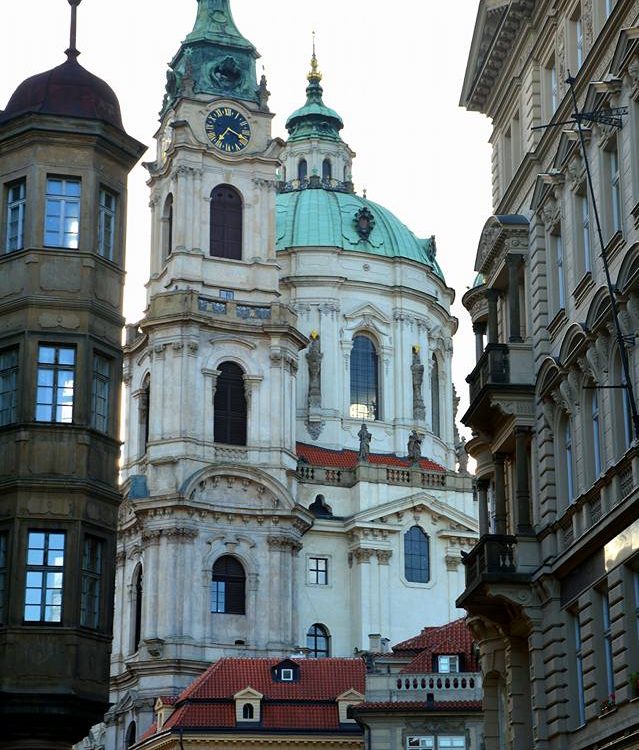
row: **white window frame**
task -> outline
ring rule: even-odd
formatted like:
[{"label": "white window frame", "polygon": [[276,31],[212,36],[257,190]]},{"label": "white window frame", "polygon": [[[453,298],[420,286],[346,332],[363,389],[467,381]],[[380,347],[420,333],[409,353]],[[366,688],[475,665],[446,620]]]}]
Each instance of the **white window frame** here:
[{"label": "white window frame", "polygon": [[434,736],[413,735],[413,736],[406,736],[406,746],[407,750],[435,750],[435,740]]},{"label": "white window frame", "polygon": [[438,655],[437,659],[438,665],[438,673],[449,674],[459,673],[460,662],[459,655],[447,654],[445,655]]},{"label": "white window frame", "polygon": [[[44,243],[45,247],[73,249],[78,249],[79,245],[82,187],[80,178],[72,178],[49,176],[47,180],[47,192],[45,198],[45,212]],[[53,183],[61,182],[60,192],[53,192]],[[57,213],[52,213],[53,208],[57,208]],[[51,228],[47,227],[51,219]]]},{"label": "white window frame", "polygon": [[294,681],[294,670],[291,668],[282,668],[280,672],[280,678],[282,682],[290,682]]},{"label": "white window frame", "polygon": [[466,746],[466,738],[462,735],[441,735],[437,737],[437,750],[465,750]]},{"label": "white window frame", "polygon": [[[69,424],[73,422],[73,415],[75,399],[75,369],[77,357],[76,347],[72,346],[61,346],[50,344],[40,344],[38,351],[36,394],[36,405],[35,422],[62,423]],[[44,350],[53,350],[54,354],[52,362],[42,359]],[[51,391],[51,400],[42,400],[44,391]],[[71,362],[66,361],[67,357],[72,352]],[[46,373],[52,373],[50,384]],[[65,361],[61,361],[61,353],[65,354]],[[44,410],[48,410],[48,416],[44,416]],[[71,380],[63,380],[70,375]]]},{"label": "white window frame", "polygon": [[101,186],[99,193],[98,232],[98,254],[108,260],[113,261],[114,257],[116,224],[118,197],[114,192]]},{"label": "white window frame", "polygon": [[[24,239],[26,204],[26,179],[24,178],[9,184],[7,188],[6,240],[5,245],[6,252],[16,252],[24,249]],[[13,224],[16,226],[16,234],[11,234]],[[17,195],[13,192],[17,190]]]}]

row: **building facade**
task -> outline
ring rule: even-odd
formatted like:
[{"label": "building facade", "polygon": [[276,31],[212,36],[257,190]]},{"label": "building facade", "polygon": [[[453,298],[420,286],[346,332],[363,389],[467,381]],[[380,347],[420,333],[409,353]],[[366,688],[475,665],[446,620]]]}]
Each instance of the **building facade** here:
[{"label": "building facade", "polygon": [[170,65],[154,160],[148,165],[152,212],[151,267],[146,316],[128,331],[125,364],[127,423],[123,468],[125,499],[120,516],[111,710],[107,717],[107,746],[122,748],[134,723],[138,738],[152,723],[155,697],[180,693],[215,660],[224,657],[284,657],[302,648],[313,657],[346,657],[367,645],[370,633],[397,642],[427,624],[443,624],[459,614],[453,600],[464,584],[459,552],[473,546],[478,534],[470,480],[454,423],[456,407],[450,372],[455,321],[449,310],[453,297],[437,264],[435,239],[419,239],[389,211],[354,192],[352,176],[353,152],[341,138],[342,118],[324,103],[318,62],[314,54],[304,104],[287,121],[288,141],[272,136],[266,79],[256,80],[256,50],[235,27],[228,0],[199,0],[195,25]]},{"label": "building facade", "polygon": [[[457,603],[465,608],[481,651],[487,750],[510,748],[638,748],[639,742],[637,663],[639,658],[638,456],[610,292],[601,255],[607,258],[633,385],[637,383],[637,234],[639,119],[639,6],[635,2],[584,0],[579,2],[481,1],[462,94],[462,105],[492,118],[494,215],[487,220],[478,245],[475,286],[463,297],[477,336],[477,365],[468,377],[471,404],[463,420],[474,432],[467,450],[476,459],[481,541],[465,560],[467,587]],[[575,100],[580,112],[600,114],[583,120],[585,153],[573,118]],[[588,189],[587,165],[591,171],[593,190]],[[596,209],[604,240],[600,244]]]},{"label": "building facade", "polygon": [[76,1],[71,44],[64,64],[21,83],[0,113],[0,181],[2,200],[0,235],[0,714],[4,726],[0,746],[68,747],[82,737],[109,706],[109,659],[111,647],[117,514],[121,499],[118,483],[119,415],[127,176],[145,149],[124,131],[117,98],[108,85],[80,66],[74,40]]}]

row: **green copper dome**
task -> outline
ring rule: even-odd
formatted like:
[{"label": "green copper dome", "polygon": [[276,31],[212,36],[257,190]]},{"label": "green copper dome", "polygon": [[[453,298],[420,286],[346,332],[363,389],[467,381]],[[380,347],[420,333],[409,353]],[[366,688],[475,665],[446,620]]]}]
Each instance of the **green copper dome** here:
[{"label": "green copper dome", "polygon": [[434,236],[428,239],[419,239],[398,219],[386,208],[352,193],[320,189],[305,189],[277,194],[277,250],[283,251],[293,247],[334,247],[344,250],[391,258],[403,258],[427,265],[444,281],[444,277],[435,259],[436,249]]},{"label": "green copper dome", "polygon": [[289,133],[289,143],[314,138],[320,138],[325,140],[342,141],[339,132],[344,126],[342,119],[334,110],[326,106],[323,101],[323,89],[320,83],[322,76],[318,69],[317,57],[314,50],[311,62],[311,71],[308,76],[309,83],[306,90],[307,98],[306,104],[294,112],[287,120],[286,127]]}]

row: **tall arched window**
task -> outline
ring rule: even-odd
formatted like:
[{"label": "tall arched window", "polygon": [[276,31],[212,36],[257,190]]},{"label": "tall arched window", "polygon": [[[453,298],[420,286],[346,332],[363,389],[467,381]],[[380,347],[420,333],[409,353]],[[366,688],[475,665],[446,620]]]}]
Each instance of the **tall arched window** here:
[{"label": "tall arched window", "polygon": [[380,418],[379,377],[379,364],[377,351],[374,343],[368,336],[358,335],[354,337],[351,355],[351,368],[350,372],[351,390],[350,418],[372,421]]},{"label": "tall arched window", "polygon": [[301,159],[298,164],[298,180],[302,182],[306,181],[308,177],[308,165],[306,159]]},{"label": "tall arched window", "polygon": [[139,564],[134,573],[132,591],[132,609],[131,616],[132,638],[131,644],[133,653],[139,650],[141,639],[143,583],[143,566]]},{"label": "tall arched window", "polygon": [[440,380],[439,363],[435,354],[432,358],[431,377],[431,399],[432,421],[432,431],[436,436],[441,437],[440,395]]},{"label": "tall arched window", "polygon": [[315,658],[328,658],[330,655],[330,636],[327,628],[323,625],[316,623],[310,627],[307,633],[306,639],[310,657]]},{"label": "tall arched window", "polygon": [[223,556],[216,561],[213,567],[212,574],[211,603],[211,612],[216,613],[236,614],[245,615],[245,582],[246,578],[243,566],[236,558],[229,556]]},{"label": "tall arched window", "polygon": [[243,226],[243,204],[241,195],[235,188],[229,185],[219,185],[211,192],[210,213],[210,256],[239,260],[241,260],[242,256]]},{"label": "tall arched window", "polygon": [[125,750],[127,750],[135,744],[136,740],[136,724],[133,720],[129,725],[127,729],[125,740]]},{"label": "tall arched window", "polygon": [[144,379],[141,393],[139,399],[139,437],[140,453],[144,454],[147,450],[149,440],[150,426],[150,375],[147,375]]},{"label": "tall arched window", "polygon": [[323,160],[322,169],[322,180],[326,182],[330,181],[332,178],[332,165],[330,159],[327,158]]},{"label": "tall arched window", "polygon": [[173,195],[169,194],[166,199],[162,216],[163,230],[163,235],[162,239],[163,247],[163,259],[167,259],[172,252],[173,248]]},{"label": "tall arched window", "polygon": [[420,526],[412,526],[404,535],[404,554],[405,576],[406,580],[411,582],[426,583],[430,580],[429,538]]},{"label": "tall arched window", "polygon": [[247,404],[245,395],[244,374],[241,368],[235,363],[227,362],[220,365],[214,402],[214,442],[232,445],[247,445]]}]

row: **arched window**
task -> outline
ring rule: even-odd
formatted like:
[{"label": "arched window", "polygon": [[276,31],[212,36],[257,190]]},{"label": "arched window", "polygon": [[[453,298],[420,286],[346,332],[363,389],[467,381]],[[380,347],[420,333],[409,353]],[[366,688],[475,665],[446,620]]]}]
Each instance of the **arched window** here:
[{"label": "arched window", "polygon": [[125,749],[127,750],[135,744],[136,740],[136,724],[133,720],[129,725],[127,729],[125,741]]},{"label": "arched window", "polygon": [[302,182],[306,181],[308,177],[308,165],[306,159],[301,159],[298,164],[298,181]]},{"label": "arched window", "polygon": [[324,625],[318,624],[314,624],[309,629],[307,633],[306,639],[310,657],[315,658],[328,658],[330,655],[330,636],[328,630]]},{"label": "arched window", "polygon": [[242,256],[243,224],[243,206],[241,194],[233,187],[229,185],[219,185],[211,192],[210,213],[210,256],[216,257],[241,260]]},{"label": "arched window", "polygon": [[140,563],[136,569],[133,576],[132,605],[132,616],[131,620],[132,630],[132,653],[138,651],[141,640],[143,583],[143,568]]},{"label": "arched window", "polygon": [[254,709],[253,705],[249,703],[244,703],[242,710],[242,716],[244,720],[252,720],[254,717]]},{"label": "arched window", "polygon": [[327,158],[323,160],[322,169],[322,180],[326,182],[330,181],[332,178],[332,165],[330,159]]},{"label": "arched window", "polygon": [[441,437],[440,395],[440,378],[439,363],[435,354],[432,358],[431,377],[431,398],[432,420],[432,431],[436,436]]},{"label": "arched window", "polygon": [[173,251],[173,195],[169,194],[166,199],[162,216],[163,226],[163,237],[162,241],[163,245],[163,260],[167,259]]},{"label": "arched window", "polygon": [[404,553],[405,575],[406,580],[411,582],[426,583],[430,580],[429,538],[420,526],[413,526],[404,535]]},{"label": "arched window", "polygon": [[372,421],[380,419],[379,378],[379,367],[377,350],[373,341],[368,336],[358,335],[354,337],[351,355],[351,369],[350,373],[351,391],[350,418]]},{"label": "arched window", "polygon": [[232,445],[247,445],[247,407],[244,382],[242,369],[235,363],[226,362],[219,366],[220,375],[218,377],[214,401],[214,442]]},{"label": "arched window", "polygon": [[211,601],[211,612],[217,613],[236,614],[245,615],[245,582],[246,578],[243,566],[236,558],[229,556],[223,556],[216,561],[213,567],[212,576]]}]

